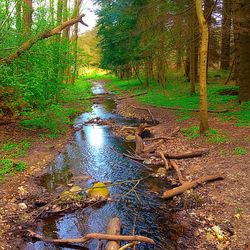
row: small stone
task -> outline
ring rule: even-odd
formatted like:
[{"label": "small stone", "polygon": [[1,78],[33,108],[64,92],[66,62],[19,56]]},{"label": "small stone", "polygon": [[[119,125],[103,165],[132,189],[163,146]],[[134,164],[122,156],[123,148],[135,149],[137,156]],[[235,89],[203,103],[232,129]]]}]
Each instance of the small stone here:
[{"label": "small stone", "polygon": [[19,208],[21,208],[22,210],[26,210],[28,208],[26,204],[24,203],[20,203],[18,204]]}]

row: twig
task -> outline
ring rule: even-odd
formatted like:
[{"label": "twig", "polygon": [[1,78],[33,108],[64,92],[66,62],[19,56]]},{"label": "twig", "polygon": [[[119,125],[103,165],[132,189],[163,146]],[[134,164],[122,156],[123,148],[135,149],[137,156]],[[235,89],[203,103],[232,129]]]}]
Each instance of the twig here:
[{"label": "twig", "polygon": [[[135,247],[137,244],[140,244],[140,242],[131,242],[133,243],[129,243],[125,245],[118,249],[119,250],[125,250],[132,247]],[[136,248],[132,248],[134,249]]]},{"label": "twig", "polygon": [[132,108],[137,109],[144,110],[148,112],[150,116],[153,123],[154,124],[158,124],[159,123],[154,117],[150,109],[146,108],[136,107],[133,105],[131,105]]},{"label": "twig", "polygon": [[179,182],[182,184],[186,183],[185,182],[183,179],[182,173],[181,172],[176,162],[177,161],[171,160],[170,159],[170,163],[172,167],[173,167],[177,174]]},{"label": "twig", "polygon": [[78,238],[58,239],[54,239],[48,238],[38,234],[31,230],[27,230],[29,234],[30,237],[38,239],[43,241],[47,243],[61,244],[74,243],[85,243],[90,240],[95,239],[99,240],[126,241],[130,241],[143,242],[151,244],[155,244],[154,240],[144,236],[134,235],[135,236],[125,235],[111,235],[98,233],[94,233],[88,234],[82,237]]},{"label": "twig", "polygon": [[127,96],[118,98],[118,100],[121,100],[130,98],[138,96],[146,95],[148,93],[146,92],[141,92],[143,93],[134,94]]}]

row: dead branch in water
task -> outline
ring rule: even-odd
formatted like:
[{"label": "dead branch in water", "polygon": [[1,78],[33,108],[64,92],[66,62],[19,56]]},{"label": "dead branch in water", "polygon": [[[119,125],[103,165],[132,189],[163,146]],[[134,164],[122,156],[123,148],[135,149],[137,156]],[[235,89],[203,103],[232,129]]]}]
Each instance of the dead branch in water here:
[{"label": "dead branch in water", "polygon": [[184,182],[181,186],[174,188],[170,190],[165,191],[163,194],[163,199],[168,199],[177,195],[181,194],[190,189],[194,188],[203,183],[211,181],[220,180],[224,178],[220,175],[212,175],[210,176],[204,176],[199,178],[199,179],[192,181],[188,182]]},{"label": "dead branch in water", "polygon": [[146,92],[141,92],[143,93],[134,94],[123,97],[120,97],[116,99],[119,100],[127,99],[139,96],[145,95],[148,93]]},{"label": "dead branch in water", "polygon": [[[119,218],[117,217],[111,218],[107,226],[107,234],[110,235],[120,235],[121,231],[121,222]],[[120,243],[117,241],[108,241],[105,247],[105,250],[118,250],[120,247]]]},{"label": "dead branch in water", "polygon": [[155,244],[154,240],[144,236],[134,235],[135,236],[125,235],[111,235],[107,234],[95,233],[88,234],[82,237],[78,238],[58,239],[54,239],[48,238],[38,234],[31,230],[28,230],[29,236],[33,238],[38,239],[47,243],[60,244],[68,244],[81,243],[85,243],[93,239],[99,240],[118,241],[128,241],[143,242],[151,244]]}]

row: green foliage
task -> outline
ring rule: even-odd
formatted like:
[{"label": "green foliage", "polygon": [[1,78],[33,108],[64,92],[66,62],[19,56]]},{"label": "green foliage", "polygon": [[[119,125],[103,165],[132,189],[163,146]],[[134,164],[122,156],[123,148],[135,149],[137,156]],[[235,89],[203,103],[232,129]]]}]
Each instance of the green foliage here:
[{"label": "green foliage", "polygon": [[26,163],[22,161],[18,162],[15,166],[15,170],[18,172],[21,172],[25,170],[27,167]]},{"label": "green foliage", "polygon": [[182,128],[181,130],[185,136],[186,136],[190,139],[194,139],[199,137],[200,136],[199,131],[199,127],[195,126],[188,128]]},{"label": "green foliage", "polygon": [[237,155],[241,155],[239,156],[243,155],[246,155],[248,151],[247,150],[247,149],[240,147],[236,147],[234,150],[234,154]]},{"label": "green foliage", "polygon": [[4,158],[0,160],[0,181],[3,181],[6,175],[9,174],[15,174],[17,172],[21,172],[25,170],[26,168],[27,167],[25,162],[21,161],[15,164],[13,160],[9,159],[6,159]]},{"label": "green foliage", "polygon": [[206,139],[210,142],[215,143],[224,143],[226,140],[225,136],[221,135],[217,130],[210,128],[206,134],[206,135],[208,139]]},{"label": "green foliage", "polygon": [[[207,142],[218,143],[224,143],[226,140],[225,136],[224,136],[217,131],[218,130],[212,129],[210,128],[208,132],[205,134]],[[200,137],[199,128],[198,126],[192,126],[194,127],[186,128],[182,128],[181,130],[185,136],[186,136],[191,139],[195,139]]]},{"label": "green foliage", "polygon": [[79,78],[74,85],[65,84],[61,86],[61,90],[60,95],[58,98],[60,101],[60,103],[52,104],[45,109],[41,109],[36,111],[27,112],[26,115],[27,119],[23,120],[19,123],[20,127],[26,129],[39,129],[50,137],[52,138],[56,138],[67,130],[68,126],[72,124],[72,118],[81,111],[81,107],[84,103],[86,109],[88,106],[88,102],[83,102],[82,99],[90,97],[91,83],[80,78]]},{"label": "green foliage", "polygon": [[1,154],[2,154],[10,158],[14,158],[21,157],[25,156],[27,152],[31,145],[29,141],[25,140],[24,140],[20,142],[8,142],[3,145],[1,149]]}]

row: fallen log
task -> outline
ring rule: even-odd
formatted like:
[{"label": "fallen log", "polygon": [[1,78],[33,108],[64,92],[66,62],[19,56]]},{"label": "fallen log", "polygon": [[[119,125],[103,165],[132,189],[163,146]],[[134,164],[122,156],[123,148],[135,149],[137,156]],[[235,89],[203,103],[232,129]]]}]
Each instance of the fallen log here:
[{"label": "fallen log", "polygon": [[201,177],[198,179],[193,181],[187,182],[185,182],[180,186],[164,192],[162,198],[164,199],[168,199],[177,195],[181,194],[190,189],[194,188],[203,183],[212,181],[224,179],[223,178],[221,175],[208,175],[210,176],[205,176]]},{"label": "fallen log", "polygon": [[[196,112],[200,112],[200,109],[188,109],[176,107],[161,107],[163,108],[171,110],[187,111]],[[208,110],[209,113],[226,113],[230,110],[224,109],[222,110]]]},{"label": "fallen log", "polygon": [[101,240],[121,241],[131,241],[142,242],[151,244],[155,244],[154,240],[144,236],[134,235],[135,236],[125,235],[111,235],[98,233],[94,233],[88,234],[82,237],[78,238],[58,239],[54,239],[48,238],[38,234],[31,230],[27,230],[30,237],[43,241],[47,243],[60,244],[68,244],[81,243],[85,243],[92,239]]},{"label": "fallen log", "polygon": [[33,37],[23,43],[15,52],[11,54],[6,58],[0,58],[0,64],[3,63],[9,64],[25,52],[32,48],[34,44],[43,39],[46,39],[55,35],[57,35],[61,33],[64,29],[73,25],[77,23],[80,23],[86,26],[87,26],[84,22],[82,18],[86,15],[82,14],[77,17],[71,19],[62,23],[53,29],[49,30],[46,30],[42,32],[37,34]]},{"label": "fallen log", "polygon": [[[180,153],[172,153],[164,152],[164,156],[169,159],[182,159],[198,157],[209,153],[209,150],[207,149],[199,149],[201,150],[196,150]],[[156,152],[156,156],[160,157],[160,156],[159,152]]]},{"label": "fallen log", "polygon": [[[121,229],[121,223],[119,218],[115,217],[110,220],[107,227],[107,234],[110,235],[120,235]],[[108,241],[105,247],[105,250],[118,250],[120,247],[120,243],[117,241]]]},{"label": "fallen log", "polygon": [[121,100],[135,97],[145,95],[148,93],[146,92],[141,92],[143,93],[134,94],[123,97],[116,98],[118,99],[116,100]]}]

